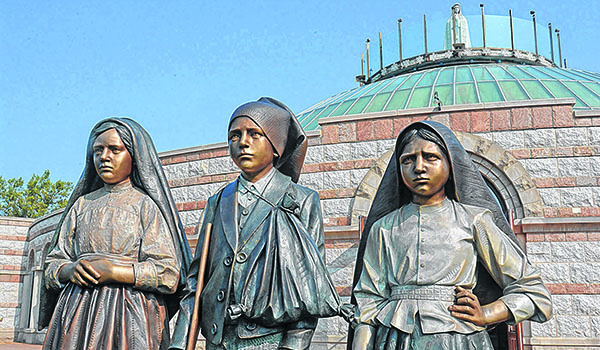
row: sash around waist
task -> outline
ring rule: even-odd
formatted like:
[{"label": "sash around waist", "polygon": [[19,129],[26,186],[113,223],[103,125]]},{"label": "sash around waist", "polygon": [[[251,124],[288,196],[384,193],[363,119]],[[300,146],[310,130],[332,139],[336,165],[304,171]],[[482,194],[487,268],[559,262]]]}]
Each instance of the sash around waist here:
[{"label": "sash around waist", "polygon": [[427,285],[404,285],[402,286],[398,286],[392,287],[391,296],[390,300],[427,300],[436,301],[455,302],[455,286]]},{"label": "sash around waist", "polygon": [[101,259],[106,259],[114,263],[121,264],[130,264],[135,263],[140,261],[136,258],[132,257],[113,254],[103,253],[85,253],[79,255],[78,259],[84,259],[91,260],[98,259],[103,258]]}]

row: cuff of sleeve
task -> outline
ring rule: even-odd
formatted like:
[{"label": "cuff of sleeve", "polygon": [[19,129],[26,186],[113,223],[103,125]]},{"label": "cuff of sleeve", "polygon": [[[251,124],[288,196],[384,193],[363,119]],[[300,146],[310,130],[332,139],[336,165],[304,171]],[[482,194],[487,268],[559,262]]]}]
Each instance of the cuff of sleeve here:
[{"label": "cuff of sleeve", "polygon": [[506,322],[511,325],[524,321],[529,318],[534,314],[535,310],[535,306],[532,300],[528,296],[521,294],[509,294],[501,297],[500,299],[507,307],[513,315],[513,320]]},{"label": "cuff of sleeve", "polygon": [[64,266],[68,264],[68,262],[52,262],[47,266],[45,274],[45,280],[46,288],[55,290],[59,289],[63,289],[66,285],[66,284],[59,282],[59,274],[61,270]]},{"label": "cuff of sleeve", "polygon": [[137,263],[133,265],[134,271],[134,288],[142,290],[156,290],[158,284],[156,276],[158,275],[153,264],[147,263],[141,262],[143,263]]}]

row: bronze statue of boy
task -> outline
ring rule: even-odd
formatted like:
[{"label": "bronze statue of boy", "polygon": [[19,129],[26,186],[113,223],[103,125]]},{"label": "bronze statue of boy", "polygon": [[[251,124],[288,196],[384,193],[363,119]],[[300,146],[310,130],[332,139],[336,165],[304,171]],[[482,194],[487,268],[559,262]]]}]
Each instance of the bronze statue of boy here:
[{"label": "bronze statue of boy", "polygon": [[[292,112],[279,101],[269,98],[262,98],[257,101],[244,104],[235,110],[229,122],[228,137],[230,156],[241,172],[240,176],[208,200],[200,232],[196,254],[190,269],[186,290],[171,347],[177,349],[193,346],[196,336],[193,332],[198,322],[206,341],[206,349],[308,349],[319,317],[333,316],[340,312],[340,301],[325,267],[323,228],[319,197],[316,192],[297,184],[307,147],[306,136]],[[197,300],[199,280],[203,281],[203,290]],[[194,302],[198,311],[198,321],[193,321]]]}]

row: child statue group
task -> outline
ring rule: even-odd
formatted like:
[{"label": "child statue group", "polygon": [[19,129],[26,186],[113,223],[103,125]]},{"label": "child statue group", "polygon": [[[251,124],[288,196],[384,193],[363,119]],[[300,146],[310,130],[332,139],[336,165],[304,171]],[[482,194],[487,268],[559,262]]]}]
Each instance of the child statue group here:
[{"label": "child statue group", "polygon": [[[307,137],[292,112],[282,103],[268,97],[244,104],[234,111],[228,126],[229,154],[241,173],[237,179],[214,194],[207,202],[193,259],[158,156],[148,133],[136,122],[127,118],[109,118],[98,123],[90,134],[84,171],[60,220],[46,259],[40,325],[48,327],[43,349],[141,349],[192,349],[199,332],[206,338],[206,349],[308,349],[319,318],[340,315],[350,322],[348,349],[493,349],[485,327],[501,322],[517,323],[527,319],[544,323],[551,315],[551,298],[537,271],[530,264],[479,173],[452,132],[436,122],[418,122],[407,126],[398,137],[395,150],[375,197],[361,238],[355,271],[352,304],[342,304],[326,268],[322,216],[318,193],[297,184],[307,149]],[[169,321],[179,310],[174,330],[169,330]]]}]

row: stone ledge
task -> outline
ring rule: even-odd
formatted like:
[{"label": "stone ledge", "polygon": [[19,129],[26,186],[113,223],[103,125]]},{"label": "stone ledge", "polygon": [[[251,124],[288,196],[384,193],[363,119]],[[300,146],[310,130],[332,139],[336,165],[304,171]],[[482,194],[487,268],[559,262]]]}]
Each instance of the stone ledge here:
[{"label": "stone ledge", "polygon": [[325,226],[324,231],[325,239],[359,239],[358,226],[353,226],[347,225],[349,226]]},{"label": "stone ledge", "polygon": [[543,233],[558,232],[562,233],[575,232],[600,232],[600,217],[575,217],[553,218],[531,217],[521,219],[519,223],[516,224],[521,228],[520,232],[527,234],[528,233]]},{"label": "stone ledge", "polygon": [[600,117],[600,110],[596,109],[597,110],[591,109],[593,110],[575,110],[574,113],[574,117],[578,118],[589,117]]},{"label": "stone ledge", "polygon": [[524,337],[524,343],[531,345],[554,346],[566,347],[567,346],[596,346],[600,345],[600,338],[572,338],[550,337]]}]

